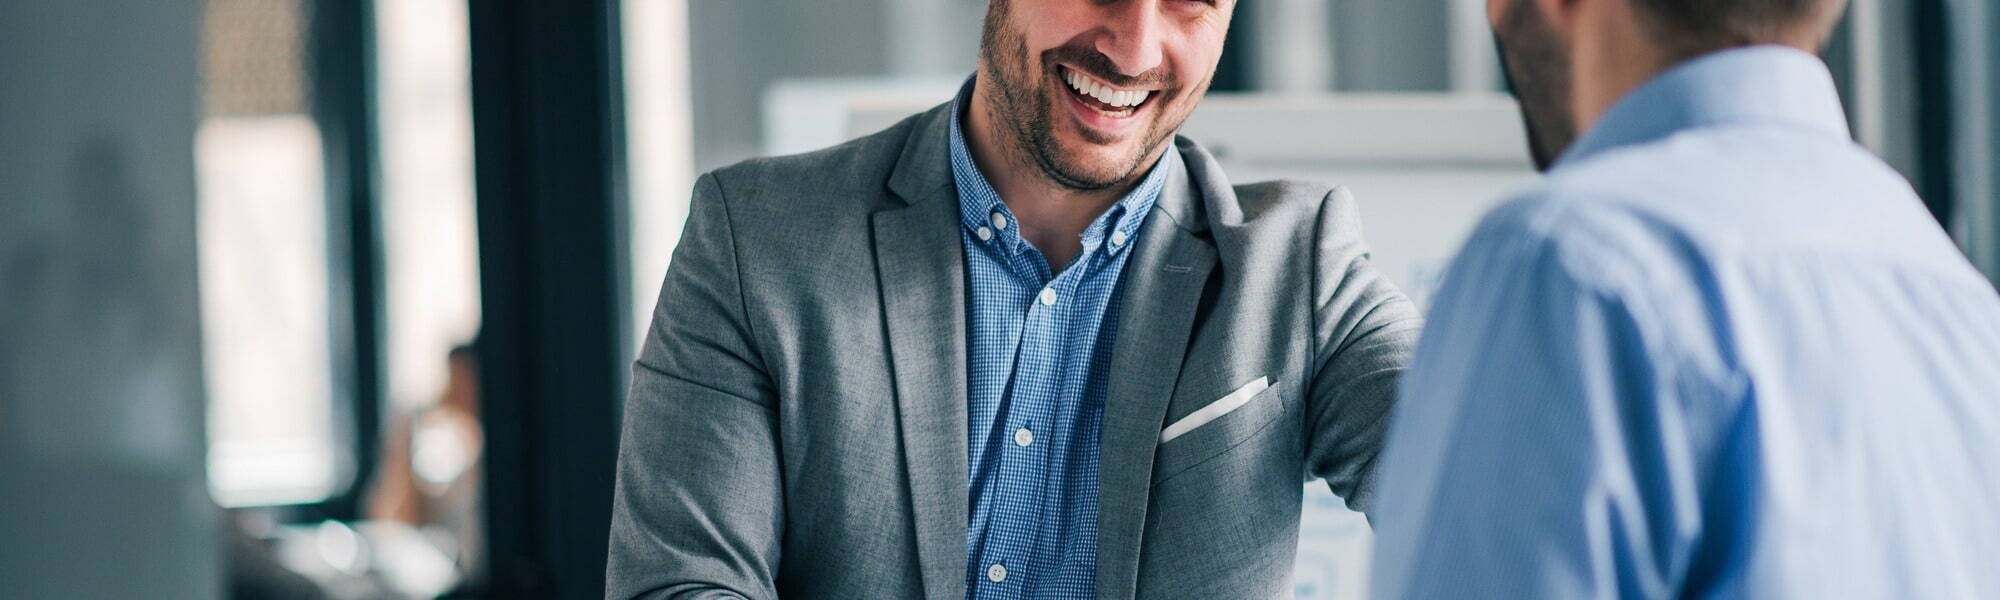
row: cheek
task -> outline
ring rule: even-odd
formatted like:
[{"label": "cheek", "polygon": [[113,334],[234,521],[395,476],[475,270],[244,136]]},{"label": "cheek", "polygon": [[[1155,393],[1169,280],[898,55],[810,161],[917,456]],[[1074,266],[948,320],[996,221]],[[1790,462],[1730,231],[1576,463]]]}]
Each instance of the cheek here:
[{"label": "cheek", "polygon": [[1026,42],[1030,57],[1038,62],[1041,53],[1049,49],[1082,42],[1082,38],[1093,29],[1096,16],[1092,11],[1091,4],[1071,1],[1053,2],[1025,2],[1014,0],[1016,4],[1013,10],[1017,27]]},{"label": "cheek", "polygon": [[1191,24],[1174,39],[1169,40],[1165,50],[1177,80],[1183,86],[1191,90],[1207,82],[1212,78],[1222,55],[1228,27],[1228,18],[1219,18]]},{"label": "cheek", "polygon": [[1221,55],[1220,51],[1208,51],[1202,50],[1171,55],[1174,83],[1185,93],[1190,94],[1203,91],[1214,75]]}]

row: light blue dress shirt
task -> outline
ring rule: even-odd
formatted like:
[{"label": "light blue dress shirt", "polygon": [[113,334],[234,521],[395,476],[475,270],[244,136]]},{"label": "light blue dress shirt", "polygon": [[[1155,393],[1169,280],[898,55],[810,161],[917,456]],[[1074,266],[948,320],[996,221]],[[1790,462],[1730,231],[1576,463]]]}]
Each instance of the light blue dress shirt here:
[{"label": "light blue dress shirt", "polygon": [[1833,82],[1817,57],[1786,48],[1755,47],[1710,54],[1672,68],[1623,98],[1565,153],[1543,183],[1485,218],[1450,268],[1406,380],[1382,463],[1373,590],[1385,598],[2000,598],[2000,294],[1968,264],[1899,175],[1850,141]]},{"label": "light blue dress shirt", "polygon": [[1141,184],[1095,220],[1081,235],[1082,251],[1057,275],[1042,253],[1020,235],[1017,221],[974,163],[960,127],[971,83],[961,91],[950,127],[950,156],[959,201],[968,293],[968,425],[970,520],[967,539],[966,581],[969,598],[1095,599],[1100,435],[1115,330],[1120,276],[1143,223],[1163,188],[1167,170],[1155,166]]}]

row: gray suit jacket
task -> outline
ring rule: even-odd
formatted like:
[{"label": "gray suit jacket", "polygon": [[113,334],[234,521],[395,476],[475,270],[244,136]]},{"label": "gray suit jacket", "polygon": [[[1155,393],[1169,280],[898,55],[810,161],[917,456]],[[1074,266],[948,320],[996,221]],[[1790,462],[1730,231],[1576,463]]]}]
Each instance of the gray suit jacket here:
[{"label": "gray suit jacket", "polygon": [[[608,598],[964,598],[968,493],[966,281],[947,139],[949,109],[941,107],[870,136],[816,153],[743,162],[702,176],[635,373],[624,419],[609,556]],[[1165,159],[1171,174],[1127,265],[1102,433],[1097,584],[1100,598],[1270,598],[1286,592],[1295,552],[1304,480],[1320,476],[1353,507],[1368,509],[1377,454],[1400,375],[1410,358],[1420,323],[1412,303],[1369,264],[1353,199],[1342,189],[1287,181],[1231,187],[1210,154],[1183,137]],[[1271,386],[1238,407],[1163,443],[1162,430],[1263,376]]]}]

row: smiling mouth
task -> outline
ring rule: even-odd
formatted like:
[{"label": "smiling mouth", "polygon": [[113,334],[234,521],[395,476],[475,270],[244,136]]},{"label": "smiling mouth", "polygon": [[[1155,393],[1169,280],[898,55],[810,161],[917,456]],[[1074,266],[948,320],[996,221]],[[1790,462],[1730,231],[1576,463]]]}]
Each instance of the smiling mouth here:
[{"label": "smiling mouth", "polygon": [[1111,118],[1124,118],[1132,116],[1159,94],[1154,90],[1120,89],[1068,67],[1058,65],[1058,74],[1065,84],[1072,98],[1086,107]]}]

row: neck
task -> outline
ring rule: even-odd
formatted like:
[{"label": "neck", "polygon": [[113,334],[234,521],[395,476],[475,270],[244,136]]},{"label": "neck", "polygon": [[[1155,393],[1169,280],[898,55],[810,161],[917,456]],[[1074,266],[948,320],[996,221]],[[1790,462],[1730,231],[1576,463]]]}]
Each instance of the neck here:
[{"label": "neck", "polygon": [[1045,255],[1052,269],[1059,271],[1081,250],[1080,236],[1087,226],[1140,183],[1136,178],[1099,190],[1076,190],[1057,183],[1045,173],[1027,149],[1011,143],[1013,132],[1002,122],[981,86],[988,85],[985,77],[977,77],[971,94],[964,133],[968,148],[977,167],[1019,222],[1021,236]]},{"label": "neck", "polygon": [[1573,77],[1572,117],[1577,126],[1574,130],[1579,136],[1590,128],[1622,98],[1677,62],[1667,50],[1644,42],[1650,36],[1625,2],[1584,3],[1596,9],[1595,13],[1582,16],[1594,26],[1577,28],[1576,50],[1570,54]]}]

